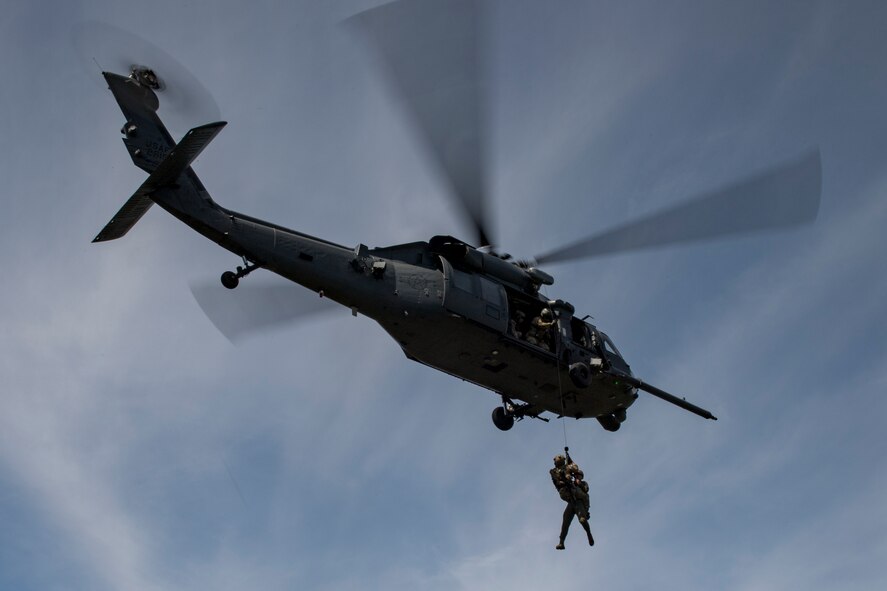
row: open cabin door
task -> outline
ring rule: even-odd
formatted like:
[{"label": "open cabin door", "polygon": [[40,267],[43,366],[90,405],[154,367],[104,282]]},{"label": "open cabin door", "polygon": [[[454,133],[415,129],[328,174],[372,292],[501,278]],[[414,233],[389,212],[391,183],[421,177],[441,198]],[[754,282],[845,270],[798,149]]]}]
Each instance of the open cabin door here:
[{"label": "open cabin door", "polygon": [[449,311],[503,333],[505,332],[508,324],[508,316],[507,301],[504,287],[500,284],[477,274],[464,272],[454,268],[447,260],[441,257],[445,280],[444,307]]}]

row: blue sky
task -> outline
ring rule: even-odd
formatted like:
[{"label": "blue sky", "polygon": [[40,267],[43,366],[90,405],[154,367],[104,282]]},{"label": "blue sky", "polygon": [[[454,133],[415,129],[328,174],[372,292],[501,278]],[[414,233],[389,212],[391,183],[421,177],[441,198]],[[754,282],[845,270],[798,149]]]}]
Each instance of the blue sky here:
[{"label": "blue sky", "polygon": [[158,209],[152,211],[121,241],[93,246],[89,241],[143,179],[118,140],[122,116],[96,71],[90,80],[70,42],[75,23],[96,19],[136,32],[161,46],[198,76],[230,124],[194,166],[214,198],[225,206],[342,243],[381,246],[466,231],[360,44],[340,22],[379,1],[273,2],[70,2],[53,7],[9,0],[0,15],[4,84],[0,92],[5,266],[0,364],[0,589],[540,589],[877,589],[887,585],[887,437],[886,240],[887,84],[887,11],[879,2],[498,2],[493,16],[493,206],[500,243],[515,256],[530,256],[820,147],[823,161],[823,200],[817,224],[802,229],[553,266],[552,296],[568,299],[611,335],[640,377],[712,410],[721,420],[705,421],[651,398],[640,398],[619,433],[606,433],[593,421],[566,423],[569,442],[591,483],[593,550],[573,531],[565,552],[554,552],[562,506],[547,477],[551,458],[563,445],[562,424],[525,421],[503,434],[488,419],[495,395],[409,362],[375,324],[346,310],[232,345],[214,329],[192,298],[188,283],[216,279],[239,261]]}]

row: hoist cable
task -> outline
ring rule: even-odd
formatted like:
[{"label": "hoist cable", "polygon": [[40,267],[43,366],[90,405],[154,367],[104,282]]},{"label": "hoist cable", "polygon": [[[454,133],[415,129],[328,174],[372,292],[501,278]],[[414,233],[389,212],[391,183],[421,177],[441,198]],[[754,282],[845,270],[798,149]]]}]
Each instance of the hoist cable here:
[{"label": "hoist cable", "polygon": [[[569,449],[567,436],[566,421],[565,402],[560,369],[560,351],[558,345],[560,342],[559,334],[555,337],[554,344],[556,362],[555,366],[556,370],[561,409],[561,421],[563,433],[565,451]],[[553,322],[556,320],[555,312],[548,303],[548,308],[551,313]],[[543,294],[547,301],[550,302],[547,294],[543,289]]]},{"label": "hoist cable", "polygon": [[558,386],[561,405],[561,421],[563,430],[564,444],[565,450],[568,450],[567,432],[566,427],[565,404],[560,371],[560,360],[558,355],[556,368],[558,379]]}]

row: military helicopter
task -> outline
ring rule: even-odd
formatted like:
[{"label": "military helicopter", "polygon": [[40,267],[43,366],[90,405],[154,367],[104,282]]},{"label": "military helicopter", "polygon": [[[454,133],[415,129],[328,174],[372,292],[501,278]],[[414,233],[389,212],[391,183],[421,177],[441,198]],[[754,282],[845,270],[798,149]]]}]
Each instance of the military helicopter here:
[{"label": "military helicopter", "polygon": [[482,3],[475,0],[398,1],[361,13],[347,21],[374,49],[395,92],[473,229],[471,242],[449,236],[379,248],[345,246],[224,208],[212,198],[190,165],[227,123],[215,122],[192,128],[176,143],[156,112],[167,88],[161,68],[135,61],[125,73],[101,73],[125,117],[122,139],[134,164],[148,173],[148,177],[92,242],[120,239],[155,203],[198,232],[243,259],[243,264],[221,274],[222,285],[232,291],[252,272],[264,268],[377,322],[398,344],[409,359],[491,390],[502,399],[492,412],[493,424],[503,432],[525,417],[546,420],[545,412],[559,417],[594,418],[608,431],[617,431],[642,390],[704,418],[717,420],[709,411],[638,379],[609,336],[577,312],[571,303],[543,296],[539,290],[555,281],[540,265],[644,248],[797,225],[815,220],[820,203],[821,167],[818,149],[724,188],[708,192],[679,205],[525,261],[497,252],[487,219],[483,135]]}]

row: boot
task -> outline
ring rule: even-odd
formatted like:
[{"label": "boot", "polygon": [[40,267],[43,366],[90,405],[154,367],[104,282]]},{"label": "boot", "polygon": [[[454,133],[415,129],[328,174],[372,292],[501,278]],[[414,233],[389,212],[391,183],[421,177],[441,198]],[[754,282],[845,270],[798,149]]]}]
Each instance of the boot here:
[{"label": "boot", "polygon": [[586,521],[582,523],[584,529],[587,535],[588,541],[590,546],[594,546],[594,539],[590,530],[590,527],[586,519]]}]

